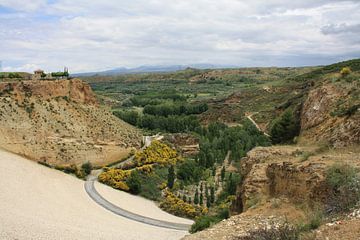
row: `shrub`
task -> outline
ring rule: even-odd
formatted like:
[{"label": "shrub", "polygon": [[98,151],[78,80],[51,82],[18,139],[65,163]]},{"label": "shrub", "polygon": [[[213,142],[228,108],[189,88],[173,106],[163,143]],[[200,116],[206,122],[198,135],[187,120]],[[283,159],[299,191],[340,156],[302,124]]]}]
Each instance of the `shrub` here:
[{"label": "shrub", "polygon": [[197,218],[196,217],[195,223],[191,226],[190,233],[193,233],[204,230],[204,229],[208,228],[213,225],[223,220],[215,216],[210,216],[204,215]]},{"label": "shrub", "polygon": [[195,232],[203,230],[221,221],[221,220],[229,218],[230,214],[229,207],[230,203],[224,203],[225,202],[222,203],[216,207],[215,213],[212,214],[214,215],[202,215],[198,217],[196,217],[195,221],[190,230],[191,233],[195,233]]},{"label": "shrub", "polygon": [[198,206],[194,206],[190,204],[175,196],[172,192],[168,191],[165,191],[165,194],[164,199],[160,204],[160,208],[177,216],[190,218],[194,218],[201,215],[202,213],[207,212],[205,211],[207,210],[202,207]]},{"label": "shrub", "polygon": [[330,195],[328,199],[327,199],[329,207],[335,212],[344,211],[348,210],[355,205],[360,201],[360,178],[356,169],[350,165],[342,164],[335,164],[328,169],[326,173],[326,177],[325,181],[330,190]]},{"label": "shrub", "polygon": [[351,69],[348,67],[343,67],[340,72],[341,76],[344,77],[350,74],[351,73]]},{"label": "shrub", "polygon": [[308,223],[304,224],[300,224],[298,227],[299,231],[302,232],[307,232],[319,228],[322,223],[323,219],[323,212],[321,211],[316,211],[309,216],[308,217],[309,220]]},{"label": "shrub", "polygon": [[163,165],[169,165],[167,164],[174,165],[179,159],[179,158],[176,151],[165,144],[155,140],[156,141],[153,141],[149,147],[147,147],[144,151],[140,151],[135,154],[134,161],[138,167],[147,164],[157,163]]},{"label": "shrub", "polygon": [[83,170],[78,168],[75,164],[70,164],[72,165],[63,166],[57,165],[54,167],[55,169],[63,172],[69,174],[73,174],[77,177],[81,179],[84,179],[86,176]]},{"label": "shrub", "polygon": [[161,197],[161,189],[165,188],[167,183],[163,183],[166,181],[168,172],[166,168],[156,167],[156,165],[151,173],[144,174],[146,173],[144,173],[140,174],[141,178],[141,190],[140,195],[151,200],[155,201],[160,199]]},{"label": "shrub", "polygon": [[100,182],[104,183],[116,189],[127,191],[129,190],[129,185],[128,187],[125,181],[126,181],[127,177],[129,177],[131,173],[131,170],[111,169],[109,169],[100,174],[98,178]]},{"label": "shrub", "polygon": [[134,194],[139,194],[141,191],[141,180],[139,174],[140,173],[136,170],[133,170],[130,175],[126,180],[126,184],[129,188],[129,191]]},{"label": "shrub", "polygon": [[153,170],[153,166],[151,164],[148,164],[144,165],[140,167],[136,167],[136,171],[137,170],[143,173],[148,174],[152,172]]},{"label": "shrub", "polygon": [[159,177],[155,174],[151,174],[142,180],[141,186],[141,190],[140,195],[148,199],[155,201],[159,200],[161,197],[161,192],[160,187],[158,183],[159,181]]}]

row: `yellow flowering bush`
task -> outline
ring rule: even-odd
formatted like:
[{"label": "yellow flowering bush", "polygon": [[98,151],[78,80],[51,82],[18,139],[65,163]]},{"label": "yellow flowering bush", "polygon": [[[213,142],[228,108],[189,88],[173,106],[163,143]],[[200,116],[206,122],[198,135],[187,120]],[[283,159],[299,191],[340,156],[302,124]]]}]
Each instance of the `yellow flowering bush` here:
[{"label": "yellow flowering bush", "polygon": [[164,200],[160,203],[160,207],[164,210],[168,212],[178,216],[191,218],[193,219],[201,214],[206,211],[203,207],[193,205],[185,202],[181,199],[177,197],[171,192],[167,190],[165,192]]},{"label": "yellow flowering bush", "polygon": [[342,68],[340,72],[341,76],[344,76],[342,77],[349,75],[351,73],[351,69],[349,67],[346,67]]},{"label": "yellow flowering bush", "polygon": [[131,172],[131,170],[111,169],[107,169],[107,170],[100,174],[98,178],[99,181],[108,185],[114,188],[126,191],[130,190],[126,183],[126,178],[130,176]]},{"label": "yellow flowering bush", "polygon": [[144,173],[148,173],[147,174],[152,172],[153,168],[154,167],[150,164],[145,164],[147,165],[144,165],[140,167],[136,167],[136,169]]},{"label": "yellow flowering bush", "polygon": [[167,165],[169,164],[174,165],[179,159],[179,157],[176,151],[167,145],[159,141],[155,140],[154,140],[149,147],[148,147],[144,150],[140,152],[140,151],[135,154],[134,161],[136,165],[137,166],[141,166],[143,165],[157,163],[163,165]]}]

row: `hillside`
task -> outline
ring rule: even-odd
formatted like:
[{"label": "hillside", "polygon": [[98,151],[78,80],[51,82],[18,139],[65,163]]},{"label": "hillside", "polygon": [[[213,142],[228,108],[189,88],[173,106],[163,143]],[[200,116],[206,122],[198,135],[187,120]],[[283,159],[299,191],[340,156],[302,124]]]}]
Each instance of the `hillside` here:
[{"label": "hillside", "polygon": [[[277,145],[269,147],[258,147],[248,152],[246,157],[240,159],[240,166],[238,170],[244,178],[237,187],[236,198],[232,205],[232,217],[208,229],[184,238],[189,240],[204,239],[250,239],[257,234],[275,234],[276,230],[271,233],[270,229],[280,228],[286,221],[294,225],[299,229],[302,237],[293,239],[356,239],[360,238],[360,231],[353,231],[359,228],[360,220],[358,205],[360,191],[358,182],[360,165],[360,98],[360,60],[353,60],[324,67],[293,78],[301,87],[295,96],[288,98],[282,106],[276,108],[278,116],[287,109],[295,110],[299,119],[300,134],[295,144],[289,145]],[[344,67],[349,67],[351,72],[344,74],[340,73]],[[335,189],[333,183],[341,184]]]},{"label": "hillside", "polygon": [[0,147],[10,151],[27,157],[36,161],[41,161],[53,165],[81,164],[86,161],[90,161],[97,166],[121,159],[128,154],[131,149],[140,147],[141,135],[135,128],[114,117],[108,110],[100,106],[89,85],[78,79],[71,80],[41,81],[26,81],[0,82],[0,133],[2,137],[0,141]]},{"label": "hillside", "polygon": [[[187,157],[186,162],[175,166],[177,186],[172,190],[174,195],[193,206],[207,207],[209,213],[197,215],[192,232],[201,231],[184,239],[252,239],[251,234],[261,234],[260,230],[280,226],[288,221],[295,233],[305,235],[300,239],[356,239],[360,237],[359,233],[351,232],[351,228],[359,225],[359,216],[350,212],[359,211],[355,203],[359,201],[360,139],[360,60],[356,59],[325,66],[298,68],[251,68],[206,70],[188,69],[172,73],[131,75],[85,78],[99,95],[102,102],[111,106],[115,115],[147,131],[163,131],[168,133],[165,139],[179,149]],[[185,174],[182,169],[190,169],[198,174]],[[192,153],[188,156],[186,147],[192,147]],[[228,216],[229,211],[231,216],[228,220],[220,221]],[[162,121],[164,126],[156,123]],[[337,228],[341,234],[336,233]]]}]

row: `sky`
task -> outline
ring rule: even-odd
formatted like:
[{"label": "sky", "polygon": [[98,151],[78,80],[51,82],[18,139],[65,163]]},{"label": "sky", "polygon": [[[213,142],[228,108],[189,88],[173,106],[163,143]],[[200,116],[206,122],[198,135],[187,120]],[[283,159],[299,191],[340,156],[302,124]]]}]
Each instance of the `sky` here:
[{"label": "sky", "polygon": [[186,0],[0,0],[0,59],[4,71],[24,71],[31,72],[35,69],[40,68],[46,71],[59,71],[66,65],[72,73],[105,70],[120,67],[134,67],[146,65],[182,65],[202,63],[245,67],[280,66],[303,66],[328,64],[344,60],[360,57],[360,0],[345,1],[340,0]]}]

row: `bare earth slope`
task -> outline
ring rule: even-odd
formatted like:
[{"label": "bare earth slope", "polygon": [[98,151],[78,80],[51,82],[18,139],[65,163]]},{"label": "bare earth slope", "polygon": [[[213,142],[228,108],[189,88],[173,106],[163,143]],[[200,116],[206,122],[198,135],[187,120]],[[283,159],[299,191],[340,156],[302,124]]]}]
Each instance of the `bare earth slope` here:
[{"label": "bare earth slope", "polygon": [[38,161],[43,161],[53,165],[81,164],[86,161],[90,161],[94,164],[101,165],[109,162],[118,160],[127,155],[132,148],[140,146],[141,135],[135,128],[113,116],[109,111],[98,106],[96,98],[89,85],[78,79],[70,80],[42,81],[0,82],[0,136],[0,147]]},{"label": "bare earth slope", "polygon": [[[0,174],[3,178],[0,182],[0,239],[127,239],[178,239],[184,236],[186,232],[161,228],[140,223],[117,216],[99,206],[88,197],[84,189],[83,181],[57,171],[52,170],[13,154],[0,150]],[[156,219],[184,222],[178,218],[165,213],[147,200],[143,199],[108,188],[99,184],[97,188],[113,199],[119,198],[118,193],[122,199],[120,202],[132,203],[132,210],[136,209],[137,205],[142,214]]]}]

